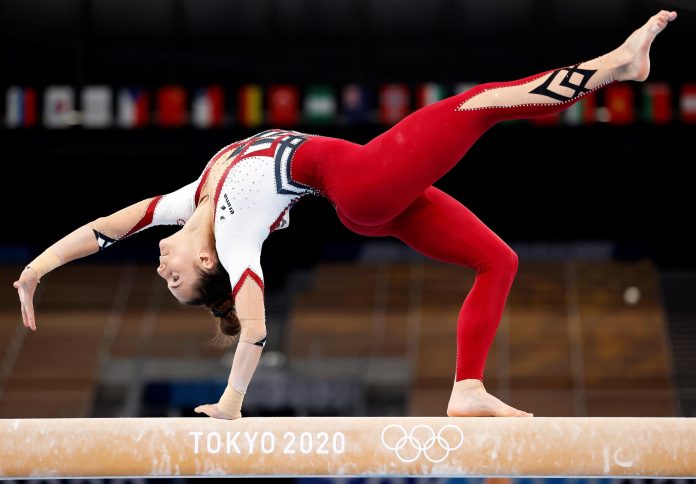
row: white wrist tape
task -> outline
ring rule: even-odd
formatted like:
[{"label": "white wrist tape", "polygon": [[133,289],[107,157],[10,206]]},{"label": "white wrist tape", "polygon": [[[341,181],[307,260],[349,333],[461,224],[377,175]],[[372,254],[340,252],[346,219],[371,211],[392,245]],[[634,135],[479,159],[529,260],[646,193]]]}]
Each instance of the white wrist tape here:
[{"label": "white wrist tape", "polygon": [[229,385],[226,388],[217,405],[219,410],[224,414],[232,418],[241,418],[241,407],[245,392],[241,392]]},{"label": "white wrist tape", "polygon": [[39,279],[44,275],[54,269],[62,265],[61,259],[50,249],[47,249],[25,267],[30,268],[36,272]]}]

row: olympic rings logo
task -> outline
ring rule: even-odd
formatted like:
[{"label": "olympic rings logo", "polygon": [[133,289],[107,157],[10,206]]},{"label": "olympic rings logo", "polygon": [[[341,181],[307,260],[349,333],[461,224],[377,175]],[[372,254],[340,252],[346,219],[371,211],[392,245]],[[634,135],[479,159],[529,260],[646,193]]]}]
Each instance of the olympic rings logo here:
[{"label": "olympic rings logo", "polygon": [[[388,449],[396,452],[397,457],[404,463],[410,463],[416,461],[423,454],[431,463],[438,463],[444,461],[449,455],[453,451],[461,447],[464,441],[464,436],[462,430],[453,425],[446,425],[436,434],[430,426],[423,424],[414,426],[408,434],[402,425],[392,424],[384,428],[381,435],[382,444]],[[449,441],[442,436],[443,431],[449,428],[454,429],[459,435],[458,443],[452,447]],[[389,439],[389,444],[385,438],[387,431],[392,427],[400,430],[401,436],[393,443],[393,439]],[[444,456],[438,459],[434,459],[428,452],[436,444],[445,451]],[[403,456],[400,451],[408,444],[417,451],[415,457],[408,458]],[[418,428],[426,429],[430,435],[423,444],[414,434]]]}]

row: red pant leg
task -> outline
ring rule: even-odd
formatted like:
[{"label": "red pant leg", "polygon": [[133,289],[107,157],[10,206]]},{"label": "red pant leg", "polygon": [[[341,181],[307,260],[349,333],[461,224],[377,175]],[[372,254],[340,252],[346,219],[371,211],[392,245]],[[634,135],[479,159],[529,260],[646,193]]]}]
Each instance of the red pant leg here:
[{"label": "red pant leg", "polygon": [[457,323],[457,349],[455,381],[466,379],[483,379],[483,375],[486,359],[496,333],[511,286],[517,270],[518,260],[514,251],[468,209],[458,201],[435,187],[430,187],[397,217],[386,226],[389,234],[398,238],[417,251],[430,258],[448,263],[474,268],[476,272],[474,285],[461,307]]},{"label": "red pant leg", "polygon": [[416,111],[389,130],[363,146],[332,138],[314,137],[299,147],[293,162],[295,180],[320,189],[333,202],[342,221],[350,230],[366,235],[393,235],[425,255],[441,261],[472,267],[476,270],[476,283],[461,308],[457,328],[457,367],[455,379],[482,378],[486,358],[494,337],[517,267],[517,257],[509,247],[466,208],[455,200],[431,186],[460,160],[475,141],[489,128],[499,121],[545,115],[562,111],[591,91],[583,92],[563,102],[463,110],[456,109],[469,99],[485,90],[527,83],[553,71],[549,71],[512,82],[482,84],[458,96],[454,96]]},{"label": "red pant leg", "polygon": [[510,119],[527,118],[555,113],[565,109],[588,93],[582,93],[563,102],[467,110],[457,110],[465,101],[486,90],[528,83],[553,71],[549,71],[510,82],[488,83],[479,85],[466,92],[427,106],[411,114],[393,127],[364,146],[333,138],[313,137],[299,148],[293,161],[293,175],[297,181],[317,188],[333,201],[344,217],[362,226],[374,226],[384,224],[398,215],[417,197],[458,163],[475,141],[497,122]]}]

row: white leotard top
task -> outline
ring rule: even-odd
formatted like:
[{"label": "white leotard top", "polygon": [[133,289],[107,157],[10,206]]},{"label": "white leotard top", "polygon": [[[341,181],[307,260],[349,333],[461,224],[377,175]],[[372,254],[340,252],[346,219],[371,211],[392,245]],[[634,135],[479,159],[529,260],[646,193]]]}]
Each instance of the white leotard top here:
[{"label": "white leotard top", "polygon": [[317,192],[312,188],[295,182],[291,176],[291,160],[299,146],[308,140],[308,135],[292,131],[278,130],[269,130],[247,139],[223,150],[223,155],[233,159],[215,192],[215,215],[214,230],[218,257],[229,274],[235,296],[246,276],[251,276],[263,289],[263,275],[260,263],[261,248],[268,235],[276,230],[288,227],[290,209],[302,196]]},{"label": "white leotard top", "polygon": [[247,276],[252,277],[263,290],[263,274],[260,263],[262,244],[271,232],[289,226],[289,210],[303,195],[319,193],[313,188],[293,181],[291,174],[293,156],[300,145],[308,140],[310,135],[288,130],[269,130],[223,148],[209,162],[198,180],[174,192],[153,199],[144,217],[127,235],[134,233],[154,225],[171,224],[182,225],[189,219],[196,207],[201,188],[212,165],[223,156],[231,161],[214,192],[213,202],[215,206],[214,232],[218,257],[229,274],[234,296]]}]

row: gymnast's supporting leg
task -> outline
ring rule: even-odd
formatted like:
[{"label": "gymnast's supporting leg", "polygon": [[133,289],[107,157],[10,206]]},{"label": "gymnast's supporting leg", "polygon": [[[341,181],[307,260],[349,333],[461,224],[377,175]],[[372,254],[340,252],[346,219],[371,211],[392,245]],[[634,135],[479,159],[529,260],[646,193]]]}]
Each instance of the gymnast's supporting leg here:
[{"label": "gymnast's supporting leg", "polygon": [[[298,181],[318,186],[333,200],[342,222],[353,231],[367,235],[394,235],[418,250],[435,258],[473,267],[478,271],[476,285],[463,305],[458,324],[458,354],[454,388],[448,411],[448,415],[529,415],[505,406],[484,392],[482,381],[483,364],[497,327],[516,268],[516,258],[470,213],[429,187],[460,160],[473,143],[490,127],[502,120],[550,114],[563,110],[589,92],[614,81],[645,80],[649,71],[649,48],[656,35],[676,18],[676,13],[662,11],[637,30],[618,48],[608,54],[575,66],[543,73],[513,82],[485,84],[417,111],[364,146],[329,138],[316,138],[301,147],[296,157]],[[453,210],[452,218],[464,220],[460,228],[456,223],[450,224],[442,206]],[[461,235],[468,232],[482,240],[471,242]],[[477,242],[486,247],[486,252],[477,253]],[[428,223],[428,215],[440,221]],[[488,408],[481,407],[480,401],[487,401]],[[452,237],[445,237],[447,230],[452,230]],[[431,230],[440,236],[428,237]]]},{"label": "gymnast's supporting leg", "polygon": [[493,341],[518,266],[517,257],[513,250],[468,209],[455,199],[435,187],[430,187],[397,217],[387,225],[387,233],[398,238],[417,251],[430,258],[452,264],[474,268],[476,272],[474,285],[462,305],[457,322],[455,382],[455,390],[459,387],[466,391],[453,391],[448,410],[449,416],[532,416],[507,405],[483,390],[483,373],[488,353]]}]

